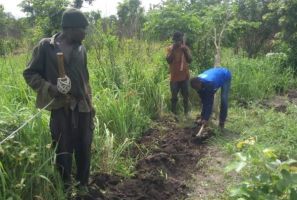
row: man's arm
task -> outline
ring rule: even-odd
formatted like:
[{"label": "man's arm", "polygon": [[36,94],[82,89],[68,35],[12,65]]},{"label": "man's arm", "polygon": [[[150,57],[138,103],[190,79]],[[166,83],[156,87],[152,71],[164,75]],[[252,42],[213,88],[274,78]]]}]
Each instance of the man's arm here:
[{"label": "man's arm", "polygon": [[192,61],[192,56],[189,48],[185,45],[181,47],[183,48],[182,49],[184,53],[187,63],[191,63]]},{"label": "man's arm", "polygon": [[55,85],[53,85],[47,81],[46,81],[42,75],[44,71],[45,59],[45,53],[41,41],[40,44],[34,48],[33,52],[32,57],[27,67],[23,72],[23,76],[27,84],[36,92],[49,92],[50,96],[54,97],[58,95],[59,95],[59,93]]},{"label": "man's arm", "polygon": [[173,62],[174,58],[174,52],[176,48],[176,47],[177,46],[173,45],[169,47],[168,46],[166,60],[168,64],[171,64]]},{"label": "man's arm", "polygon": [[26,82],[34,91],[38,91],[45,81],[41,75],[43,71],[44,53],[42,49],[42,45],[40,44],[34,48],[33,52],[32,57],[26,69],[24,70],[23,75]]},{"label": "man's arm", "polygon": [[87,98],[86,98],[90,107],[90,110],[92,118],[95,117],[96,111],[93,104],[92,93],[92,89],[90,84],[89,75],[88,65],[87,62],[88,64],[87,57],[88,59],[87,54],[87,52],[85,47],[83,45],[84,51],[84,65],[86,72],[86,81],[85,85],[86,89],[85,87],[87,94]]}]

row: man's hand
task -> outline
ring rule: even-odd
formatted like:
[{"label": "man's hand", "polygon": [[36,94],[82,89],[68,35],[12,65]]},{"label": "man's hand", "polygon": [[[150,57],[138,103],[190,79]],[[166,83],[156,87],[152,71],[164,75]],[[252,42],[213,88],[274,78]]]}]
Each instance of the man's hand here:
[{"label": "man's hand", "polygon": [[182,44],[184,45],[181,45],[181,47],[182,51],[186,53],[188,51],[188,47],[187,49],[186,45]]},{"label": "man's hand", "polygon": [[48,89],[48,94],[49,92],[50,97],[55,98],[59,96],[60,95],[62,94],[58,91],[58,90],[56,85],[53,85],[51,84]]},{"label": "man's hand", "polygon": [[96,111],[94,107],[92,105],[91,108],[91,117],[94,118],[96,114]]},{"label": "man's hand", "polygon": [[199,118],[200,119],[197,119],[196,123],[198,123],[196,124],[200,126],[205,125],[205,127],[208,123],[208,121],[201,118]]},{"label": "man's hand", "polygon": [[57,81],[57,88],[59,92],[63,94],[67,94],[71,89],[71,81],[69,77],[65,76],[64,78],[58,78]]},{"label": "man's hand", "polygon": [[206,120],[201,120],[201,125],[207,126],[208,125],[208,121]]},{"label": "man's hand", "polygon": [[194,122],[198,125],[201,125],[202,119],[201,120],[200,116],[196,118],[196,122]]},{"label": "man's hand", "polygon": [[191,63],[192,61],[192,57],[188,47],[184,44],[182,44],[181,47],[182,51],[183,51],[185,56],[188,63]]},{"label": "man's hand", "polygon": [[180,47],[180,44],[178,43],[174,43],[172,46],[171,52],[172,51],[174,51]]}]

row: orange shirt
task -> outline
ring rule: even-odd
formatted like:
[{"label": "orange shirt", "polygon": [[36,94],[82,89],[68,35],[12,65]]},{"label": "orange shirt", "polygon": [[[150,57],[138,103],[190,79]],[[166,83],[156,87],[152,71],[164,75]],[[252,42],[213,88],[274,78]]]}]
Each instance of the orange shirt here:
[{"label": "orange shirt", "polygon": [[[173,61],[169,64],[170,72],[170,80],[173,81],[178,81],[189,80],[190,75],[189,74],[189,70],[185,55],[183,55],[184,53],[180,47],[176,49],[175,49],[173,53]],[[171,53],[173,46],[174,45],[172,45],[167,48],[167,56]],[[183,63],[183,67],[181,68],[182,63]],[[182,58],[183,56],[183,60]]]}]

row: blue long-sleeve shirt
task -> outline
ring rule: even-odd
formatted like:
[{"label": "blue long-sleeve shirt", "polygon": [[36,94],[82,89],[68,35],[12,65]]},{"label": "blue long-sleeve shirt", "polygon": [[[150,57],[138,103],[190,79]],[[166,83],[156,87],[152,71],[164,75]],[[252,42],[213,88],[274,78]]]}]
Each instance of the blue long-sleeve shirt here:
[{"label": "blue long-sleeve shirt", "polygon": [[209,120],[210,116],[211,116],[214,98],[214,95],[217,90],[218,89],[224,86],[225,83],[230,81],[231,79],[231,72],[227,69],[223,67],[215,67],[217,68],[212,68],[203,72],[203,73],[199,74],[197,78],[202,82],[202,89],[199,90],[198,93],[201,99],[202,105],[202,110],[201,117],[205,120]]}]

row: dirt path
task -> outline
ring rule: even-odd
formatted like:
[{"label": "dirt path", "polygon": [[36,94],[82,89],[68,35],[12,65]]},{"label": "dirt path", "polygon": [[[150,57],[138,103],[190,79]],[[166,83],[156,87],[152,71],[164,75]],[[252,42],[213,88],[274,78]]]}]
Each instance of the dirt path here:
[{"label": "dirt path", "polygon": [[[193,137],[197,132],[200,127],[192,128],[184,128],[169,117],[166,117],[156,122],[156,125],[145,133],[141,139],[137,141],[137,147],[133,151],[133,156],[140,158],[136,165],[135,175],[130,178],[104,174],[97,174],[92,177],[93,180],[89,188],[90,193],[86,196],[82,197],[78,197],[75,199],[96,200],[165,200],[215,200],[224,199],[224,194],[229,182],[234,182],[236,176],[231,177],[224,174],[224,168],[230,162],[230,157],[225,153],[216,145],[209,144],[207,140],[198,140]],[[285,112],[289,102],[297,104],[297,91],[292,90],[285,96],[277,96],[262,104],[264,107],[273,108],[277,111]],[[235,134],[224,132],[224,138],[226,139]]]},{"label": "dirt path", "polygon": [[272,108],[276,111],[281,112],[286,112],[287,108],[289,104],[289,103],[297,105],[297,90],[292,90],[294,89],[290,90],[289,90],[287,94],[280,96],[280,95],[272,97],[272,98],[266,100],[262,103],[264,107],[271,108]]},{"label": "dirt path", "polygon": [[205,147],[206,153],[203,158],[198,161],[196,174],[195,172],[192,178],[188,184],[192,191],[189,195],[187,200],[219,200],[224,199],[224,195],[229,184],[235,179],[235,175],[228,175],[223,172],[226,166],[230,161],[230,156],[217,147],[212,145]]},{"label": "dirt path", "polygon": [[[215,172],[213,167],[211,172],[211,166],[221,170],[225,160],[220,150],[213,147],[209,147],[205,140],[198,140],[193,137],[197,131],[199,127],[193,128],[184,128],[178,127],[174,120],[167,118],[157,121],[155,127],[147,131],[137,143],[138,149],[134,149],[133,154],[140,157],[136,165],[136,171],[133,177],[126,179],[122,177],[104,174],[97,174],[92,177],[93,181],[89,188],[90,194],[76,199],[117,200],[159,200],[206,199],[214,194],[221,194],[224,189],[224,178],[220,170]],[[150,152],[147,156],[142,152]],[[210,189],[214,192],[209,194]]]}]

